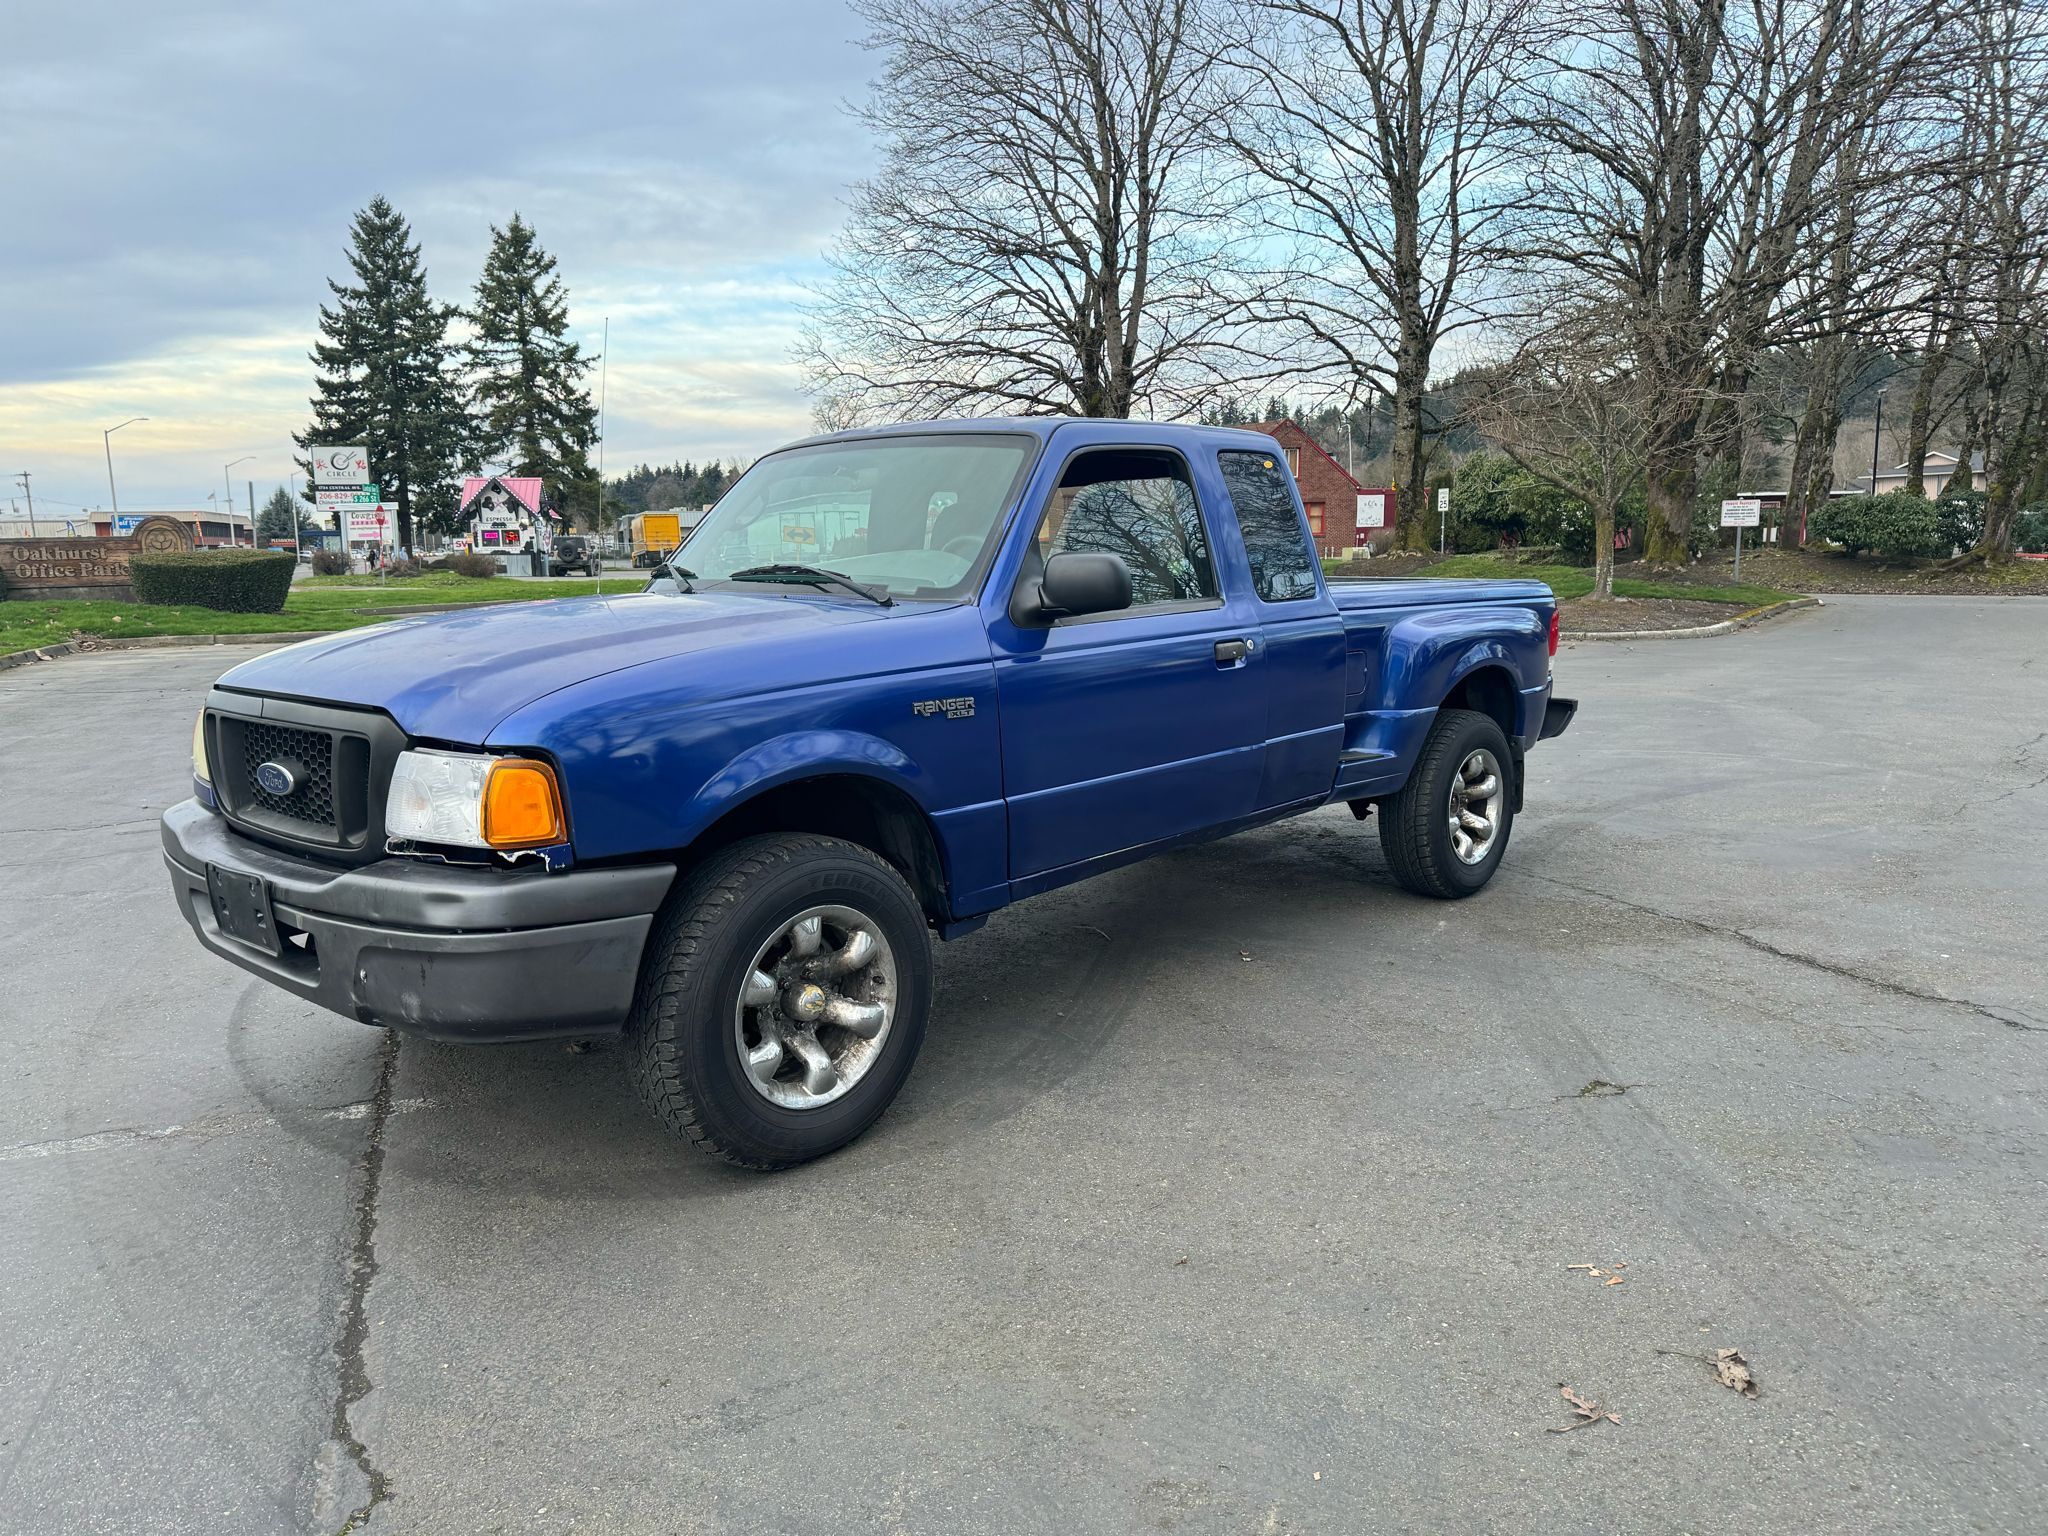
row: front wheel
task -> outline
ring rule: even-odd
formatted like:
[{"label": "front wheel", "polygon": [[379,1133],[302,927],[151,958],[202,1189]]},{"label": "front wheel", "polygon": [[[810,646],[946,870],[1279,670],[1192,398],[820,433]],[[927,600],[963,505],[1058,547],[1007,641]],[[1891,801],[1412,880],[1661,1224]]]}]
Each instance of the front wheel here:
[{"label": "front wheel", "polygon": [[1381,844],[1397,881],[1411,891],[1443,900],[1472,896],[1487,883],[1503,856],[1513,824],[1513,759],[1505,736],[1492,717],[1471,710],[1440,710],[1406,785],[1381,806]]},{"label": "front wheel", "polygon": [[879,1118],[905,1081],[922,1042],[932,993],[930,948],[923,911],[901,874],[874,853],[853,843],[804,833],[749,838],[713,855],[686,876],[666,905],[646,948],[629,1027],[637,1086],[671,1132],[736,1165],[765,1171],[817,1158],[855,1139]]}]

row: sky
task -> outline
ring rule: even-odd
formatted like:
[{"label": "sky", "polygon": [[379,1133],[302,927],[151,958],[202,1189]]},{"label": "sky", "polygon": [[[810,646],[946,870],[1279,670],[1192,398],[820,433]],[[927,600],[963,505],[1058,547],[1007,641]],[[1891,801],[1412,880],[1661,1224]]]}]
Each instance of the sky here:
[{"label": "sky", "polygon": [[534,224],[570,293],[572,332],[595,354],[608,316],[605,466],[751,456],[811,429],[791,352],[803,300],[873,152],[844,104],[860,98],[877,61],[858,45],[863,25],[839,0],[553,0],[415,0],[415,4],[189,0],[174,8],[125,0],[7,1],[0,78],[0,487],[22,508],[16,473],[31,471],[39,520],[108,504],[102,429],[142,415],[111,438],[121,509],[204,506],[230,460],[237,504],[253,478],[257,504],[292,471],[290,435],[307,423],[317,309],[341,276],[352,214],[381,192],[411,221],[436,299],[467,303],[491,233],[516,210]]}]

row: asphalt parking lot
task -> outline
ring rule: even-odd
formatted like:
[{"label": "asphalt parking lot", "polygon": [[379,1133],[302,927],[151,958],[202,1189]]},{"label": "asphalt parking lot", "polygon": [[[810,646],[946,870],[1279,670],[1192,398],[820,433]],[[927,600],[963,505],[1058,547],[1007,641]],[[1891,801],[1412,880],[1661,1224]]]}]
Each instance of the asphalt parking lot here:
[{"label": "asphalt parking lot", "polygon": [[[772,1178],[740,1174],[667,1141],[630,1095],[613,1046],[468,1050],[392,1040],[303,1006],[201,952],[169,901],[154,818],[184,792],[191,711],[238,649],[95,653],[0,674],[0,1532],[321,1532],[472,1532],[2030,1531],[2048,1522],[2048,602],[1849,598],[1720,640],[1571,646],[1559,659],[1560,690],[1583,700],[1573,731],[1539,751],[1503,873],[1481,898],[1451,907],[1406,897],[1387,876],[1374,831],[1339,809],[1142,865],[1022,906],[939,954],[940,1000],[906,1094],[870,1137],[826,1162]],[[1763,1393],[1746,1401],[1694,1357],[1731,1346],[1748,1357]],[[1562,1383],[1621,1416],[1566,1434]]]}]

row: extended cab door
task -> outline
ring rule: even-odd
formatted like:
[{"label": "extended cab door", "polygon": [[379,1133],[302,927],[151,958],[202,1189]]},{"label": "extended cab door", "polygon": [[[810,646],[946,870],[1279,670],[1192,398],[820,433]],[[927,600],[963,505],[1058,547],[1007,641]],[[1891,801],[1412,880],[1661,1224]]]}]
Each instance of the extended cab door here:
[{"label": "extended cab door", "polygon": [[1223,590],[1215,550],[1215,510],[1203,506],[1189,467],[1178,451],[1147,446],[1084,449],[1066,461],[1053,490],[1033,510],[1021,570],[1007,595],[1042,571],[1044,559],[1061,552],[1103,552],[1121,556],[1133,576],[1133,604],[1128,610],[1036,624],[1022,622],[1014,601],[991,617],[989,627],[1002,719],[1002,749],[1012,882],[1056,884],[1033,877],[1249,815],[1257,798],[1265,746],[1264,653],[1249,594]]},{"label": "extended cab door", "polygon": [[1320,577],[1320,566],[1293,480],[1277,451],[1228,448],[1215,452],[1215,466],[1241,539],[1264,644],[1267,673],[1267,747],[1256,806],[1264,810],[1326,797],[1332,792],[1343,744],[1347,638],[1343,622]]}]

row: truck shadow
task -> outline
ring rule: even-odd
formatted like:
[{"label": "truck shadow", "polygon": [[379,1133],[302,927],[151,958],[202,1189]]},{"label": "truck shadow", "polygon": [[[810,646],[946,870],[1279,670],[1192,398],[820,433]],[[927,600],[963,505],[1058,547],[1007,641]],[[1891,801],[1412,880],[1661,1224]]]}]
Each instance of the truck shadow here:
[{"label": "truck shadow", "polygon": [[[1062,1089],[1119,1044],[1136,1058],[1183,1027],[1174,1013],[1145,1006],[1155,981],[1214,982],[1244,996],[1247,1015],[1272,1011],[1255,983],[1247,993],[1242,955],[1301,943],[1303,922],[1346,913],[1364,934],[1394,906],[1409,903],[1388,877],[1372,831],[1338,810],[1158,858],[1002,912],[981,932],[935,949],[938,989],[920,1061],[896,1104],[861,1142],[789,1178],[842,1178],[845,1163],[878,1170],[957,1147]],[[468,1048],[406,1038],[400,1046],[391,1097],[402,1108],[386,1128],[386,1177],[536,1196],[611,1202],[712,1199],[759,1184],[760,1176],[733,1170],[670,1138],[647,1113],[629,1083],[619,1039]],[[361,1148],[362,1122],[283,1102],[262,1083],[264,1051],[245,1048],[245,1035],[272,1035],[278,1024],[247,1021],[240,1005],[230,1023],[230,1051],[247,1087],[290,1133],[352,1157]],[[363,1049],[374,1052],[382,1034],[363,1030]],[[338,1027],[322,1016],[304,1027]]]}]

